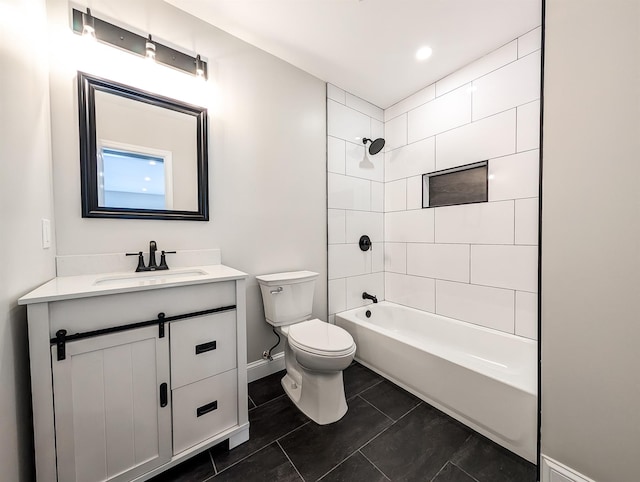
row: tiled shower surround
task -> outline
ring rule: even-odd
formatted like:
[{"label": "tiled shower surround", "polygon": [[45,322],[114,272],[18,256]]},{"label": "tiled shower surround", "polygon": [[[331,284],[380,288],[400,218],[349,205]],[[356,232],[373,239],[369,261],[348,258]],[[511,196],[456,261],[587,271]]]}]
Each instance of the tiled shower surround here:
[{"label": "tiled shower surround", "polygon": [[[332,314],[362,305],[362,292],[366,291],[383,299],[384,281],[384,233],[383,229],[384,207],[384,153],[370,156],[362,143],[363,138],[373,138],[384,137],[383,110],[329,84],[327,92],[328,172],[328,291],[330,320],[334,321]],[[360,236],[366,234],[371,238],[372,248],[365,252],[361,251],[358,244]]]},{"label": "tiled shower surround", "polygon": [[[361,133],[368,124],[374,126],[379,109],[332,86],[328,87],[329,312],[333,314],[365,303],[360,297],[365,290],[389,301],[525,337],[537,339],[537,303],[540,76],[540,28],[536,28],[391,107],[384,111],[385,165],[380,166],[382,155],[368,156],[373,167],[367,165],[362,156],[364,151],[338,158],[338,148],[356,146],[356,135],[369,137],[369,132]],[[422,174],[467,164],[488,159],[488,202],[436,208],[423,208]],[[374,249],[372,254],[361,253],[356,243],[361,233],[372,237]],[[379,179],[384,179],[384,220],[378,213]],[[384,267],[379,266],[380,237],[384,239]]]}]

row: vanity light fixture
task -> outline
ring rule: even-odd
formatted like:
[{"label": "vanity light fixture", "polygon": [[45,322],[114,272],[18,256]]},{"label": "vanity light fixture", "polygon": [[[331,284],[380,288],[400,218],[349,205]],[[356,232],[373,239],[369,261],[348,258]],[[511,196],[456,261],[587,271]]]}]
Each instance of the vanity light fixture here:
[{"label": "vanity light fixture", "polygon": [[72,30],[81,35],[94,38],[99,41],[140,56],[155,59],[156,62],[190,74],[200,78],[207,79],[207,63],[201,59],[200,55],[192,56],[152,40],[151,35],[145,36],[140,35],[108,22],[92,15],[89,8],[86,13],[72,8]]},{"label": "vanity light fixture", "polygon": [[90,38],[94,40],[96,39],[95,30],[95,25],[94,18],[91,14],[90,8],[87,8],[87,12],[82,14],[82,35],[85,37]]}]

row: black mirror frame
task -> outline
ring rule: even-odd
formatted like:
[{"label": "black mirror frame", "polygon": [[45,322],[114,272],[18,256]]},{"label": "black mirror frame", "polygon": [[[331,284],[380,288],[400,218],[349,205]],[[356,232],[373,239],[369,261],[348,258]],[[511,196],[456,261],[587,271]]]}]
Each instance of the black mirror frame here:
[{"label": "black mirror frame", "polygon": [[[207,109],[174,100],[78,71],[79,120],[80,126],[80,156],[82,217],[95,218],[147,219],[209,221],[208,190],[208,120]],[[132,208],[98,207],[97,154],[95,111],[95,94],[96,90],[112,94],[190,115],[196,117],[197,131],[196,135],[197,143],[198,211],[162,210]]]}]

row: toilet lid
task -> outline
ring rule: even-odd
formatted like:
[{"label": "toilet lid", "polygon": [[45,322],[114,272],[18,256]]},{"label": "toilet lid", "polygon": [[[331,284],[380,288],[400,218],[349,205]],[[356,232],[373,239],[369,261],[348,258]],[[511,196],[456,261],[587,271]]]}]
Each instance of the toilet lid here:
[{"label": "toilet lid", "polygon": [[317,319],[313,319],[299,323],[290,326],[288,336],[289,343],[294,347],[307,352],[328,356],[339,356],[348,354],[353,351],[354,345],[353,339],[349,333],[342,328]]}]

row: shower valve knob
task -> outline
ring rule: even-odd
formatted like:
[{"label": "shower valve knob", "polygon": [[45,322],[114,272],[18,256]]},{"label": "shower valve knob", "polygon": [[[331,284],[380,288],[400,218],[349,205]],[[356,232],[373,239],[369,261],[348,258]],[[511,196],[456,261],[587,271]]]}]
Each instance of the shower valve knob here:
[{"label": "shower valve knob", "polygon": [[371,248],[372,244],[370,239],[367,235],[363,235],[362,237],[361,235],[359,242],[359,246],[362,251],[367,251]]}]

